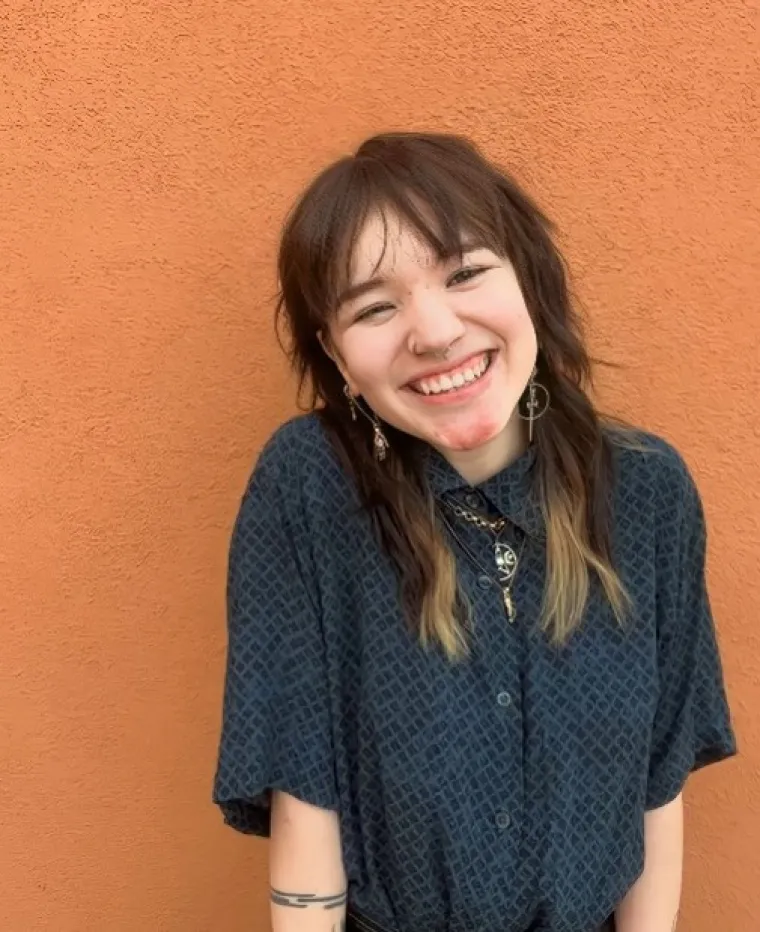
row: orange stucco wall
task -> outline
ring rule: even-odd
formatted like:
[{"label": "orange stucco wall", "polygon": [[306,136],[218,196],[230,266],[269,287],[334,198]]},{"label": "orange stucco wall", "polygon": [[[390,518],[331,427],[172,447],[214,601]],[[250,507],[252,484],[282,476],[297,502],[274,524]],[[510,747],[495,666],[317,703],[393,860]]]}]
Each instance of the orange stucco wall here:
[{"label": "orange stucco wall", "polygon": [[35,3],[7,0],[0,16],[0,329],[0,426],[2,659],[0,666],[0,931],[5,932],[239,932],[266,927],[265,844],[225,830],[209,801],[218,723],[224,645],[223,586],[229,529],[254,453],[273,426],[293,410],[292,388],[270,328],[274,246],[284,210],[311,172],[369,132],[390,128],[441,128],[468,132],[514,169],[559,221],[596,352],[623,367],[599,372],[603,403],[676,441],[700,480],[712,531],[710,581],[743,756],[694,778],[688,792],[688,848],[683,928],[693,932],[751,932],[760,927],[760,490],[758,266],[756,13],[748,0],[475,2],[378,4],[364,0]]}]

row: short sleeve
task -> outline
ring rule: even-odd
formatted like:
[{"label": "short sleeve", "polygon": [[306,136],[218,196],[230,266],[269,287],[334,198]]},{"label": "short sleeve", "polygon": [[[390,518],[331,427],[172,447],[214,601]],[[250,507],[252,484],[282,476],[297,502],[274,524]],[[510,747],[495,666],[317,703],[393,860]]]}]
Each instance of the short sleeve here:
[{"label": "short sleeve", "polygon": [[705,579],[706,532],[702,505],[697,489],[685,465],[679,458],[678,490],[671,489],[663,502],[658,521],[660,528],[657,555],[658,591],[658,669],[659,695],[653,730],[647,793],[647,809],[654,809],[666,804],[678,795],[692,771],[734,755],[736,747],[724,685],[722,668]]},{"label": "short sleeve", "polygon": [[310,563],[310,543],[298,505],[300,489],[291,478],[294,464],[281,462],[287,458],[269,449],[263,453],[243,499],[233,531],[229,556],[227,595],[228,644],[221,739],[213,797],[222,810],[226,823],[239,831],[267,836],[270,829],[270,796],[273,789],[282,790],[318,807],[338,809],[325,650],[315,582]]}]

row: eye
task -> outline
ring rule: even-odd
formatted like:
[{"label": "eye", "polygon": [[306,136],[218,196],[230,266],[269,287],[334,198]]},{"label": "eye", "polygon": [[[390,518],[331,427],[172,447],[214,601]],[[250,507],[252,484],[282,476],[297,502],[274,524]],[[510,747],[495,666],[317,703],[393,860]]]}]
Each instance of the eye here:
[{"label": "eye", "polygon": [[354,316],[354,323],[372,320],[380,315],[393,310],[393,305],[386,303],[380,303],[361,310]]},{"label": "eye", "polygon": [[469,266],[459,270],[448,279],[447,285],[460,285],[472,280],[484,273],[488,268],[480,266]]}]

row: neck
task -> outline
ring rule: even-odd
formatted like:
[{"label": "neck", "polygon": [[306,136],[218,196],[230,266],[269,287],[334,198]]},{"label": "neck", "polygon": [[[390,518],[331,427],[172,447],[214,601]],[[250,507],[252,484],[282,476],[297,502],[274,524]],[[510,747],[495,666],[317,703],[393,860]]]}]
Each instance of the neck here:
[{"label": "neck", "polygon": [[514,415],[502,432],[483,445],[471,450],[439,450],[444,457],[470,485],[474,486],[486,481],[517,460],[528,449],[527,434],[524,422]]}]

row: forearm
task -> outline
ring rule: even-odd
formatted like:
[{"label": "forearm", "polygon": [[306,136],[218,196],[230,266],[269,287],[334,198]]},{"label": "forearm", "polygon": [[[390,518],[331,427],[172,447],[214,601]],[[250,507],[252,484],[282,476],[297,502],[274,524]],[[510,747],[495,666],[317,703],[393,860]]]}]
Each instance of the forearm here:
[{"label": "forearm", "polygon": [[643,873],[626,896],[616,911],[616,932],[672,932],[676,929],[681,892],[683,857],[683,801],[680,795],[674,800],[661,808],[645,813],[645,863]]},{"label": "forearm", "polygon": [[285,794],[275,793],[272,803],[272,826],[270,850],[271,914],[273,932],[344,932],[346,912],[346,880],[342,862],[338,818],[336,813],[319,809]]}]

